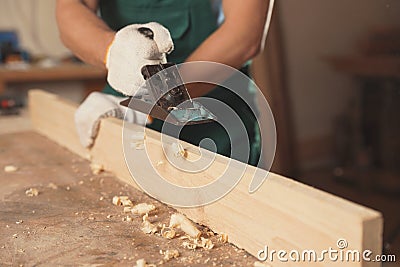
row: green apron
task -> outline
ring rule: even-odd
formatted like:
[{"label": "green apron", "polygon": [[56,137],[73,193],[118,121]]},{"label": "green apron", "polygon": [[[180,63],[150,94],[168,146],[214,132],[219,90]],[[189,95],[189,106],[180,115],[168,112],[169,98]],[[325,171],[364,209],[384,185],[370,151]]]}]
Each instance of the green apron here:
[{"label": "green apron", "polygon": [[[211,1],[201,0],[100,0],[99,4],[101,16],[111,29],[116,31],[129,24],[144,23],[155,21],[163,25],[170,31],[174,44],[175,49],[168,57],[168,62],[181,63],[211,34],[218,28],[217,18],[217,14],[212,10]],[[260,154],[260,138],[259,129],[256,117],[251,111],[247,104],[234,93],[229,90],[219,87],[217,87],[205,96],[219,100],[230,106],[239,116],[243,122],[246,128],[248,136],[235,136],[231,132],[231,137],[235,146],[239,146],[245,143],[239,141],[249,137],[250,149],[248,164],[257,165]],[[183,127],[179,139],[198,145],[203,138],[211,138],[216,144],[218,153],[230,157],[231,148],[230,139],[222,126],[216,123],[210,123]],[[254,91],[250,90],[250,85],[247,83],[239,86],[246,90],[248,103],[254,104]],[[146,127],[160,131],[163,122],[159,120],[154,120],[154,122]],[[110,94],[123,96],[107,85],[103,91]],[[248,76],[248,65],[240,70]]]}]

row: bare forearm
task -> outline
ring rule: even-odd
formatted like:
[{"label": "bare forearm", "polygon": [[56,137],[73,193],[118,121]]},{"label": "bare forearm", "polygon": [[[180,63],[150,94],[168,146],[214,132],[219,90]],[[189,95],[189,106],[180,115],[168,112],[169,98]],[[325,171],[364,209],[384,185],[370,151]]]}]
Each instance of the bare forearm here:
[{"label": "bare forearm", "polygon": [[97,0],[89,0],[85,1],[73,0],[57,0],[56,12],[57,16],[57,21],[62,41],[72,52],[85,62],[98,66],[104,66],[103,62],[108,46],[112,41],[115,34],[101,19],[96,16]]},{"label": "bare forearm", "polygon": [[[196,61],[208,61],[222,63],[238,69],[246,62],[258,54],[260,50],[262,42],[265,23],[269,1],[263,0],[250,0],[246,1],[238,0],[224,0],[223,5],[225,16],[225,21],[218,30],[210,36],[188,57],[187,62]],[[193,97],[202,96],[214,88],[213,85],[203,85],[189,86],[189,91]],[[210,67],[208,75],[217,75],[218,72],[214,72]],[[226,77],[221,77],[220,80],[223,81]]]}]

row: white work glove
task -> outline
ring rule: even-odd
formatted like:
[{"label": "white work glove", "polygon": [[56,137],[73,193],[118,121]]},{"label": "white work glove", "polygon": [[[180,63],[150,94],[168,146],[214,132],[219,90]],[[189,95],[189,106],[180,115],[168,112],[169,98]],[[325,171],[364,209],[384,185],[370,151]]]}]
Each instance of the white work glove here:
[{"label": "white work glove", "polygon": [[106,67],[108,70],[108,75],[107,80],[112,87],[125,95],[132,96],[136,94],[145,81],[141,72],[142,67],[146,65],[153,65],[167,62],[166,58],[166,54],[171,53],[174,48],[173,42],[169,32],[165,27],[155,22],[151,22],[146,24],[134,24],[126,26],[117,32],[113,41],[109,47],[106,57]]},{"label": "white work glove", "polygon": [[114,117],[124,119],[129,122],[144,125],[147,119],[147,115],[143,113],[130,109],[119,104],[124,98],[97,92],[93,92],[87,97],[77,110],[75,114],[75,122],[80,141],[83,146],[88,148],[92,146],[99,130],[100,120],[107,117]]},{"label": "white work glove", "polygon": [[[108,70],[107,80],[114,89],[128,96],[142,94],[147,91],[143,88],[145,81],[142,75],[141,70],[143,66],[155,64],[166,63],[166,54],[172,52],[174,48],[172,39],[168,30],[160,24],[153,22],[145,24],[134,24],[126,26],[117,32],[113,41],[108,48],[105,63]],[[118,97],[97,92],[94,92],[87,97],[75,113],[75,121],[78,134],[82,145],[86,147],[91,147],[98,133],[100,120],[106,117],[115,117],[123,119],[126,112],[125,119],[130,122],[134,122],[138,124],[144,125],[147,119],[147,115],[122,106],[119,104],[124,98]]]}]

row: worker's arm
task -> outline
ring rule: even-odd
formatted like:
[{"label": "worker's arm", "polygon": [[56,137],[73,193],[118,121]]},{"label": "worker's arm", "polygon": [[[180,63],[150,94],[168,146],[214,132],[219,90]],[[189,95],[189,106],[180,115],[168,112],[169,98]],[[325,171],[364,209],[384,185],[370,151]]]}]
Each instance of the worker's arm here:
[{"label": "worker's arm", "polygon": [[115,34],[96,14],[98,6],[98,0],[57,0],[56,11],[57,21],[62,41],[74,54],[84,61],[91,64],[104,67],[104,58],[107,52],[107,48],[114,38]]},{"label": "worker's arm", "polygon": [[[240,68],[247,61],[257,55],[260,51],[262,45],[264,30],[267,14],[268,6],[270,1],[264,0],[223,0],[223,8],[225,19],[222,25],[211,35],[188,57],[187,62],[196,61],[208,61],[222,63],[236,68]],[[188,86],[191,96],[195,97],[203,95],[215,87],[201,85],[203,86]]]}]

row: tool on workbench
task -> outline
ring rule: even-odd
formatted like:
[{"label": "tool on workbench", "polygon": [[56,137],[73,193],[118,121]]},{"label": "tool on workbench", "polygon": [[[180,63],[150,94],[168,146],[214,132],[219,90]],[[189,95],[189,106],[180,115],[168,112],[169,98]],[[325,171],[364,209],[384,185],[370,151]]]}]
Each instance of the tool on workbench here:
[{"label": "tool on workbench", "polygon": [[7,115],[18,115],[20,112],[20,110],[24,105],[23,101],[19,98],[18,97],[4,96],[0,96],[0,116]]},{"label": "tool on workbench", "polygon": [[201,103],[192,100],[183,82],[176,65],[172,63],[149,65],[144,66],[141,71],[144,78],[147,80],[146,85],[149,87],[146,94],[130,97],[119,104],[147,114],[151,116],[176,125],[190,125],[213,122],[217,120],[216,116],[206,109]]}]

